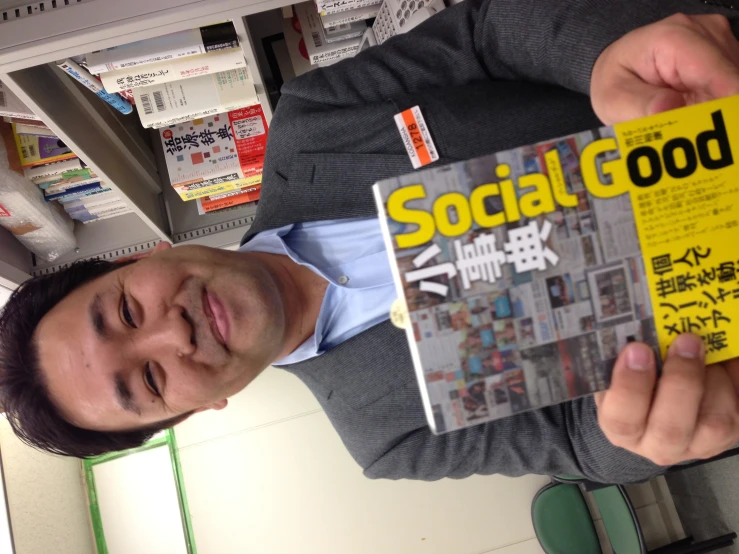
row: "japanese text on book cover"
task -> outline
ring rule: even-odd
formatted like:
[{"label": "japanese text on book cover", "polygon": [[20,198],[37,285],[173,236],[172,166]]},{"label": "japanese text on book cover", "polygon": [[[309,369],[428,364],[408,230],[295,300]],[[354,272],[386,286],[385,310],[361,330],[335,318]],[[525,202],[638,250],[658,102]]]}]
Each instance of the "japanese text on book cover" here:
[{"label": "japanese text on book cover", "polygon": [[430,427],[439,434],[606,389],[620,348],[632,340],[647,342],[662,356],[675,336],[688,331],[703,337],[709,364],[739,356],[739,253],[735,245],[739,242],[739,125],[739,97],[732,97],[449,165],[431,168],[378,183],[374,191],[399,293],[406,301],[410,319],[407,331]]}]

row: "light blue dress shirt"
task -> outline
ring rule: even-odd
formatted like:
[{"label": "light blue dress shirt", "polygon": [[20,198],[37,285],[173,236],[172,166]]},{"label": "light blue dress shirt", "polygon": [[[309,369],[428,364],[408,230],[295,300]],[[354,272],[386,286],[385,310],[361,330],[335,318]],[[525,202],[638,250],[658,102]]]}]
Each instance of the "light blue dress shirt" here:
[{"label": "light blue dress shirt", "polygon": [[238,250],[242,252],[263,252],[289,256],[294,262],[307,267],[328,281],[328,287],[319,313],[314,335],[285,358],[275,361],[275,365],[292,364],[315,357],[371,327],[388,319],[391,306],[397,296],[378,218],[321,221],[289,225],[260,233]]}]

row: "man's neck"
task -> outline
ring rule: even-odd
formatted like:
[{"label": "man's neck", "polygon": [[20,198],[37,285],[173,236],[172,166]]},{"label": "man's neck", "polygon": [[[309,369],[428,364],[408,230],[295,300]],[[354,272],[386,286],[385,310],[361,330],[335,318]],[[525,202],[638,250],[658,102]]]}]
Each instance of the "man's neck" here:
[{"label": "man's neck", "polygon": [[287,256],[260,252],[250,252],[249,255],[256,257],[271,271],[277,281],[282,299],[285,318],[285,335],[283,339],[283,349],[277,359],[281,359],[294,351],[314,334],[317,321],[328,285],[327,281],[307,267],[299,265]]}]

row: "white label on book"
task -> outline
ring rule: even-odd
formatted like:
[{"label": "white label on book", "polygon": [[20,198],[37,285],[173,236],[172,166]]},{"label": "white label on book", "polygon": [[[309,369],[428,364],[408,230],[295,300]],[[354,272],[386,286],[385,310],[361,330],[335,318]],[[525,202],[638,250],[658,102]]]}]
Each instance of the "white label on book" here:
[{"label": "white label on book", "polygon": [[439,159],[438,153],[420,109],[417,105],[394,116],[395,121],[408,154],[414,169],[427,165]]},{"label": "white label on book", "polygon": [[265,134],[265,129],[261,115],[253,117],[249,117],[233,121],[233,127],[237,140],[242,140],[247,138]]}]

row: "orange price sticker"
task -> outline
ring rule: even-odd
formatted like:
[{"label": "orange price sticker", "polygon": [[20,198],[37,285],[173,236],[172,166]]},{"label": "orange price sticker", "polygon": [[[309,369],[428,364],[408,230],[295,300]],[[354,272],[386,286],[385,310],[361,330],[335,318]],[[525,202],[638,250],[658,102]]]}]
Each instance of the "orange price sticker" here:
[{"label": "orange price sticker", "polygon": [[419,107],[415,106],[396,115],[394,118],[405,147],[414,169],[417,169],[438,160],[439,158],[438,152],[434,144],[427,126]]}]

